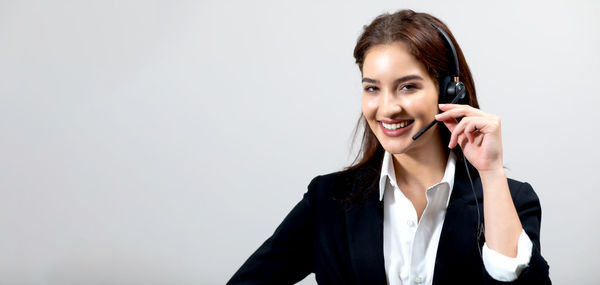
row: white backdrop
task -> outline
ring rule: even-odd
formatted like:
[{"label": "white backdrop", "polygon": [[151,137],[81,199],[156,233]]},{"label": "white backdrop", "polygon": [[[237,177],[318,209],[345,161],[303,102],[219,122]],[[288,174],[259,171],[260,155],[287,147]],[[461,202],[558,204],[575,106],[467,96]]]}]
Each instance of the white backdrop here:
[{"label": "white backdrop", "polygon": [[[340,170],[351,161],[350,142],[353,128],[360,111],[360,74],[351,54],[361,29],[380,13],[406,8],[433,13],[448,24],[462,47],[474,75],[482,109],[502,116],[505,163],[509,176],[532,183],[542,202],[542,252],[548,261],[555,284],[591,284],[600,277],[597,265],[599,231],[596,210],[600,196],[596,182],[600,157],[596,111],[600,103],[598,87],[600,72],[600,4],[596,1],[325,1],[66,1],[1,1],[0,13],[0,284],[223,284],[248,257],[266,239],[302,195],[313,176]],[[313,275],[301,283],[315,284]]]}]

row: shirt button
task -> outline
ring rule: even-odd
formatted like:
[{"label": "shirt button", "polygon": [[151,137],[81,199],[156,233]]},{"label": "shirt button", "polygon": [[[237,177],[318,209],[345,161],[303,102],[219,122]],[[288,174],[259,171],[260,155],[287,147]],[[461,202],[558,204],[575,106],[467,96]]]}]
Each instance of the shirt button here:
[{"label": "shirt button", "polygon": [[423,280],[420,276],[416,276],[418,277],[415,277],[415,282],[416,284],[420,284],[424,281]]},{"label": "shirt button", "polygon": [[408,225],[406,226],[413,227],[415,223],[413,223],[415,222],[411,220],[407,220],[406,224]]}]

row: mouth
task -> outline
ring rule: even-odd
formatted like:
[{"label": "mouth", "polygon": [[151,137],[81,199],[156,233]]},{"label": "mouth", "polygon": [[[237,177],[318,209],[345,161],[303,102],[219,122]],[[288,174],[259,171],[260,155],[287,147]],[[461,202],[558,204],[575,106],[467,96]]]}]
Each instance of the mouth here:
[{"label": "mouth", "polygon": [[414,120],[403,120],[399,121],[388,121],[384,122],[382,121],[378,121],[379,125],[383,134],[389,137],[397,137],[403,134],[408,132],[411,128],[414,122]]},{"label": "mouth", "polygon": [[389,130],[395,130],[403,128],[405,128],[410,125],[415,121],[413,120],[402,120],[404,121],[395,122],[391,122],[385,123],[387,122],[380,121],[382,126],[386,129]]}]

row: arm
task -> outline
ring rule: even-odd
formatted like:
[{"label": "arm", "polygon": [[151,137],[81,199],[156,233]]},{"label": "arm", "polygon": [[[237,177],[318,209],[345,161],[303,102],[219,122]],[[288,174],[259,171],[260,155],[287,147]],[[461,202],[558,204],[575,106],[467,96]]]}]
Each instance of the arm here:
[{"label": "arm", "polygon": [[491,249],[505,256],[513,258],[517,256],[517,244],[522,231],[522,226],[510,193],[506,176],[503,168],[486,171],[479,171],[483,187],[485,238],[487,246]]},{"label": "arm", "polygon": [[[453,148],[459,144],[465,156],[479,172],[483,189],[484,218],[486,247],[492,250],[505,260],[517,257],[519,248],[531,251],[531,259],[522,251],[518,259],[524,260],[524,264],[516,264],[514,277],[504,281],[512,281],[518,276],[517,282],[539,278],[536,282],[524,284],[550,283],[548,276],[548,266],[541,256],[539,249],[539,223],[541,215],[541,209],[536,195],[528,184],[519,191],[512,194],[503,167],[502,156],[501,123],[499,117],[482,111],[466,105],[446,104],[441,104],[440,109],[445,112],[436,115],[436,119],[443,122],[452,133],[448,147]],[[500,267],[498,262],[487,262],[493,259],[483,259],[487,270],[494,271]],[[532,250],[522,245],[529,241],[521,236],[523,229],[533,244]],[[518,271],[529,262],[529,268],[519,275]],[[494,260],[504,262],[501,257]],[[456,118],[462,118],[459,123]]]},{"label": "arm", "polygon": [[[516,257],[517,245],[522,228],[519,218],[512,200],[503,166],[503,161],[500,117],[487,113],[467,105],[447,104],[440,104],[440,109],[445,112],[436,115],[436,119],[443,122],[452,133],[448,147],[453,148],[460,145],[464,155],[478,171],[480,175],[483,189],[484,205],[484,214],[485,236],[488,247],[508,257]],[[456,120],[461,117],[460,123]]]},{"label": "arm", "polygon": [[310,195],[317,182],[318,176],[311,181],[308,187],[309,191],[304,194],[303,198],[291,211],[277,228],[271,237],[266,240],[248,259],[234,275],[227,284],[289,284],[298,282],[307,276],[313,269],[312,241],[313,239],[313,216],[312,204]]},{"label": "arm", "polygon": [[[549,276],[549,267],[546,261],[541,255],[540,240],[541,208],[538,197],[532,188],[528,183],[523,183],[510,180],[510,190],[518,216],[524,232],[526,236],[521,236],[518,245],[518,257],[514,259],[495,253],[499,257],[492,260],[488,258],[488,264],[485,265],[486,271],[500,269],[506,271],[507,263],[512,263],[519,277],[510,284],[551,284]],[[508,283],[498,282],[488,275],[488,284],[506,284]],[[525,263],[521,263],[524,254],[527,259]],[[522,249],[528,250],[530,252],[521,252]],[[484,264],[486,259],[484,252]],[[496,267],[495,269],[489,267]]]}]

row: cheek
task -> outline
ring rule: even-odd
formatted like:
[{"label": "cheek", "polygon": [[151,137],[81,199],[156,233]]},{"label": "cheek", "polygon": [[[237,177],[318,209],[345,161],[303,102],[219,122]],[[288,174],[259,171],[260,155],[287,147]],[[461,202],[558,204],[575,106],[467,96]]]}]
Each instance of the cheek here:
[{"label": "cheek", "polygon": [[376,98],[367,96],[363,96],[362,101],[362,110],[363,114],[367,119],[374,116],[377,110],[378,103]]},{"label": "cheek", "polygon": [[437,93],[436,93],[431,96],[430,95],[428,102],[427,100],[427,105],[433,114],[437,114],[439,109],[438,105],[439,103],[439,97]]},{"label": "cheek", "polygon": [[415,114],[412,114],[417,116],[420,114],[427,117],[431,116],[431,113],[437,114],[438,106],[438,97],[431,94],[426,94],[428,95],[423,94],[423,96],[415,96],[413,100],[406,100],[404,103],[405,108],[407,111],[409,110]]}]

